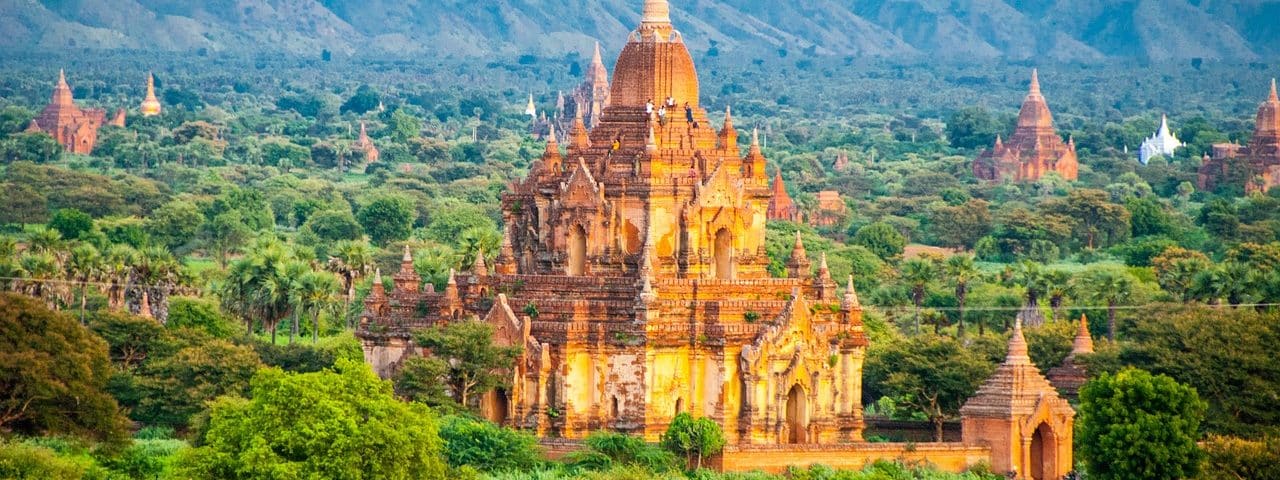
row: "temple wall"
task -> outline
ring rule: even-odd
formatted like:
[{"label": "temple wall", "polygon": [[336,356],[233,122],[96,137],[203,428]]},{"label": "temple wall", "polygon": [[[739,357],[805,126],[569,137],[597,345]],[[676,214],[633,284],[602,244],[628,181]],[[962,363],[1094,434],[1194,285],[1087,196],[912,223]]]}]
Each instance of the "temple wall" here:
[{"label": "temple wall", "polygon": [[402,339],[393,339],[384,344],[372,344],[368,342],[362,342],[365,360],[381,378],[387,378],[393,373],[392,371],[405,356],[406,350],[412,356],[412,346]]},{"label": "temple wall", "polygon": [[847,444],[816,445],[812,444],[752,446],[733,445],[727,446],[722,454],[710,459],[710,468],[722,471],[736,472],[759,471],[776,474],[785,472],[788,467],[806,468],[811,465],[819,464],[842,470],[857,470],[877,460],[909,462],[923,462],[945,471],[960,472],[984,462],[990,462],[991,452],[989,448],[958,443],[853,443]]}]

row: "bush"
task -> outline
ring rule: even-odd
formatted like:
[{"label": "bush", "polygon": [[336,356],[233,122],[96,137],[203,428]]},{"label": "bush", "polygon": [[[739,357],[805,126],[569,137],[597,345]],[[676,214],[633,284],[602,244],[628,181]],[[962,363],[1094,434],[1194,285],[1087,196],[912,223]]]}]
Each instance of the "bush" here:
[{"label": "bush", "polygon": [[675,455],[656,446],[647,443],[640,437],[605,431],[598,431],[591,434],[584,440],[585,450],[572,453],[565,458],[574,469],[587,470],[606,470],[616,467],[637,467],[649,472],[658,473],[674,471],[678,469],[678,461]]},{"label": "bush", "polygon": [[1201,477],[1205,479],[1231,478],[1248,479],[1280,479],[1280,438],[1268,437],[1259,441],[1251,441],[1238,438],[1211,435],[1200,444],[1207,455]]},{"label": "bush", "polygon": [[540,463],[541,453],[535,438],[528,434],[501,427],[492,423],[458,416],[443,417],[440,423],[440,436],[444,443],[444,451],[445,457],[451,467],[471,466],[478,470],[486,472],[519,471],[532,469]]},{"label": "bush", "polygon": [[237,336],[241,330],[238,322],[234,322],[222,314],[216,303],[203,299],[188,297],[170,297],[170,306],[167,327],[171,329],[182,328],[189,328],[201,330],[216,338],[227,339]]},{"label": "bush", "polygon": [[86,466],[69,459],[59,457],[54,450],[46,447],[0,440],[0,478],[41,480],[48,479],[75,479],[83,477],[86,472]]}]

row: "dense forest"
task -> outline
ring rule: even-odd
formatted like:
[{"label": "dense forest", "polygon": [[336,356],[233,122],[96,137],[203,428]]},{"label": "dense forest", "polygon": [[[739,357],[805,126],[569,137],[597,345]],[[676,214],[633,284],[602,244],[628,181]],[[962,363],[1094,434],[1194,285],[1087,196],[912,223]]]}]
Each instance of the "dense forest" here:
[{"label": "dense forest", "polygon": [[[502,239],[499,197],[545,148],[530,132],[524,103],[531,93],[540,111],[553,111],[558,91],[572,90],[586,65],[583,56],[513,58],[490,62],[154,56],[127,52],[59,57],[7,55],[0,77],[0,291],[0,392],[0,449],[0,475],[33,478],[527,478],[685,478],[686,460],[716,451],[716,426],[690,418],[658,446],[619,434],[598,433],[566,460],[546,461],[532,436],[485,423],[446,386],[459,375],[474,375],[481,390],[501,387],[499,370],[512,353],[485,343],[488,332],[475,326],[422,331],[416,339],[452,361],[409,363],[390,384],[370,373],[351,331],[377,269],[394,272],[406,247],[423,279],[442,289],[451,269],[465,270],[479,252],[492,259]],[[815,209],[818,190],[837,190],[849,208],[833,226],[770,222],[768,253],[779,276],[797,230],[812,258],[825,253],[833,278],[854,277],[870,337],[863,399],[867,416],[940,423],[957,417],[961,405],[1002,360],[1014,318],[1024,319],[1032,360],[1045,371],[1068,355],[1079,317],[1088,316],[1098,351],[1084,359],[1099,386],[1082,394],[1081,418],[1100,423],[1107,391],[1133,388],[1163,391],[1191,443],[1136,442],[1125,451],[1078,447],[1081,469],[1099,478],[1133,478],[1109,469],[1108,458],[1180,458],[1144,466],[1164,478],[1274,478],[1280,453],[1280,369],[1271,350],[1280,337],[1280,192],[1245,196],[1239,185],[1204,192],[1195,187],[1200,158],[1215,142],[1246,142],[1276,65],[1193,62],[1174,64],[1037,65],[1060,134],[1073,139],[1080,153],[1080,181],[1052,176],[1027,184],[978,182],[969,167],[977,153],[1011,130],[1032,64],[912,65],[776,51],[733,61],[710,54],[700,59],[703,105],[713,112],[729,105],[743,136],[758,128],[766,155],[804,211]],[[129,109],[126,127],[103,126],[91,155],[70,155],[50,135],[25,131],[47,100],[61,66],[80,106]],[[797,468],[789,478],[995,478],[981,469],[954,477],[920,465],[879,463],[860,473]],[[1163,113],[1187,147],[1140,165],[1136,147],[1156,130]],[[165,113],[151,118],[135,114],[150,70]],[[381,156],[373,163],[355,143],[362,121]],[[770,478],[692,471],[689,478]]]}]

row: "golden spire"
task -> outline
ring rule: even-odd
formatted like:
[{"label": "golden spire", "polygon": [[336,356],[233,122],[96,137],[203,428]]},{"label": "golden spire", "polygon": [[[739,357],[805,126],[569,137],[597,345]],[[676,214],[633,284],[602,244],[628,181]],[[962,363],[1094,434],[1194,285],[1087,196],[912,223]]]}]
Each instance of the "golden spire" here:
[{"label": "golden spire", "polygon": [[161,114],[161,105],[155,95],[154,86],[154,76],[149,71],[147,79],[147,87],[146,96],[140,106],[140,111],[144,117],[155,116]]}]

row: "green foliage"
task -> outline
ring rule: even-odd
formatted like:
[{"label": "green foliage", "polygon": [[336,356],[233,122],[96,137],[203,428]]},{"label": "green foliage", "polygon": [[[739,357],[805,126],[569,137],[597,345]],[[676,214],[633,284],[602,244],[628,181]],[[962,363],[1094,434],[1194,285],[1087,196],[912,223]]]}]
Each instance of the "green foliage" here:
[{"label": "green foliage", "polygon": [[864,371],[865,392],[868,398],[890,397],[901,400],[905,413],[921,413],[934,423],[939,442],[942,434],[941,428],[947,417],[957,415],[964,401],[970,397],[995,368],[994,362],[950,337],[924,334],[889,342],[873,343],[868,353]]},{"label": "green foliage", "polygon": [[696,468],[700,469],[704,458],[720,453],[726,443],[723,432],[717,422],[705,417],[695,419],[687,412],[680,412],[674,418],[661,438],[661,446],[675,454],[685,456],[687,460],[696,460]]},{"label": "green foliage", "polygon": [[[446,364],[444,382],[448,385],[455,400],[464,407],[470,407],[473,401],[491,389],[505,386],[509,377],[505,373],[519,356],[521,351],[519,346],[508,347],[495,345],[493,341],[494,327],[482,322],[473,320],[452,322],[444,326],[437,326],[415,332],[414,339],[417,344],[431,351],[430,362],[442,362]],[[438,367],[429,370],[439,371]]]},{"label": "green foliage", "polygon": [[410,201],[400,196],[383,196],[375,199],[360,209],[357,215],[357,219],[374,244],[385,246],[391,242],[407,239],[410,234],[415,215]]},{"label": "green foliage", "polygon": [[117,403],[105,390],[111,371],[107,344],[67,315],[52,311],[32,298],[10,293],[0,293],[0,392],[6,392],[0,400],[0,429],[26,434],[65,433],[114,442],[124,438],[125,420],[118,410]]},{"label": "green foliage", "polygon": [[635,467],[651,474],[676,471],[679,467],[677,457],[668,451],[647,443],[640,437],[602,430],[589,434],[583,443],[586,448],[566,456],[565,461],[577,469],[606,470],[615,467]]},{"label": "green foliage", "polygon": [[184,245],[193,240],[199,232],[205,218],[200,212],[198,206],[191,202],[178,200],[166,203],[156,210],[146,221],[146,231],[150,237],[170,249],[175,249]]},{"label": "green foliage", "polygon": [[193,416],[203,411],[207,403],[220,396],[244,394],[249,386],[249,381],[262,364],[252,348],[232,344],[224,340],[206,339],[187,344],[170,355],[151,359],[143,364],[135,376],[134,385],[138,399],[129,415],[134,419],[149,424],[185,428],[192,420]]},{"label": "green foliage", "polygon": [[344,240],[359,240],[362,235],[361,224],[357,222],[355,217],[347,210],[325,210],[313,214],[308,218],[303,226],[304,230],[314,234],[322,243],[329,243]]},{"label": "green foliage", "polygon": [[1247,479],[1257,479],[1280,478],[1280,439],[1270,435],[1261,441],[1252,441],[1236,438],[1211,435],[1200,443],[1206,458],[1199,477],[1206,480],[1224,478]]},{"label": "green foliage", "polygon": [[865,226],[857,230],[850,243],[864,247],[884,260],[891,260],[901,257],[907,240],[891,225],[881,222],[877,222]]},{"label": "green foliage", "polygon": [[1111,253],[1124,260],[1125,264],[1130,266],[1147,267],[1152,266],[1152,260],[1169,248],[1177,246],[1176,242],[1167,237],[1159,236],[1148,236],[1134,239],[1128,242],[1112,247]]},{"label": "green foliage", "polygon": [[99,463],[113,473],[112,478],[163,478],[181,451],[188,447],[185,441],[173,439],[135,439],[129,447],[118,453],[99,456]]},{"label": "green foliage", "polygon": [[20,480],[73,479],[82,478],[86,472],[86,466],[73,460],[59,457],[55,451],[47,447],[32,445],[0,439],[0,478]]},{"label": "green foliage", "polygon": [[446,470],[434,416],[426,406],[396,401],[388,384],[378,379],[367,366],[343,359],[334,371],[294,374],[270,368],[262,370],[253,377],[251,398],[224,397],[214,402],[208,426],[202,433],[200,446],[187,451],[178,461],[178,473],[185,478],[199,479],[300,478],[446,479]]},{"label": "green foliage", "polygon": [[993,144],[996,136],[1004,127],[985,109],[981,107],[967,107],[951,114],[946,121],[946,135],[952,147],[968,149],[984,148]]},{"label": "green foliage", "polygon": [[404,361],[394,378],[395,391],[400,396],[410,400],[423,403],[437,409],[446,410],[458,409],[457,404],[449,394],[446,382],[443,381],[449,373],[448,363],[424,357],[413,357]]},{"label": "green foliage", "polygon": [[350,112],[358,115],[362,115],[378,108],[380,101],[378,92],[368,85],[361,85],[352,96],[341,105],[340,112],[344,114]]},{"label": "green foliage", "polygon": [[1113,375],[1104,373],[1085,384],[1080,391],[1077,450],[1090,478],[1109,479],[1157,478],[1192,478],[1199,469],[1202,453],[1196,444],[1205,407],[1194,389],[1180,384],[1168,377],[1130,368]]},{"label": "green foliage", "polygon": [[170,297],[169,318],[166,326],[171,329],[177,329],[186,328],[200,330],[216,338],[223,339],[228,339],[240,332],[239,326],[221,313],[216,303],[209,300],[191,297]]},{"label": "green foliage", "polygon": [[483,472],[528,471],[541,464],[541,452],[536,439],[532,435],[498,426],[491,423],[458,416],[445,416],[439,423],[439,434],[444,446],[444,456],[451,467],[469,466]]},{"label": "green foliage", "polygon": [[49,222],[48,227],[59,232],[64,239],[78,239],[83,233],[87,232],[93,228],[93,219],[87,214],[81,211],[74,209],[65,208],[55,211]]}]

